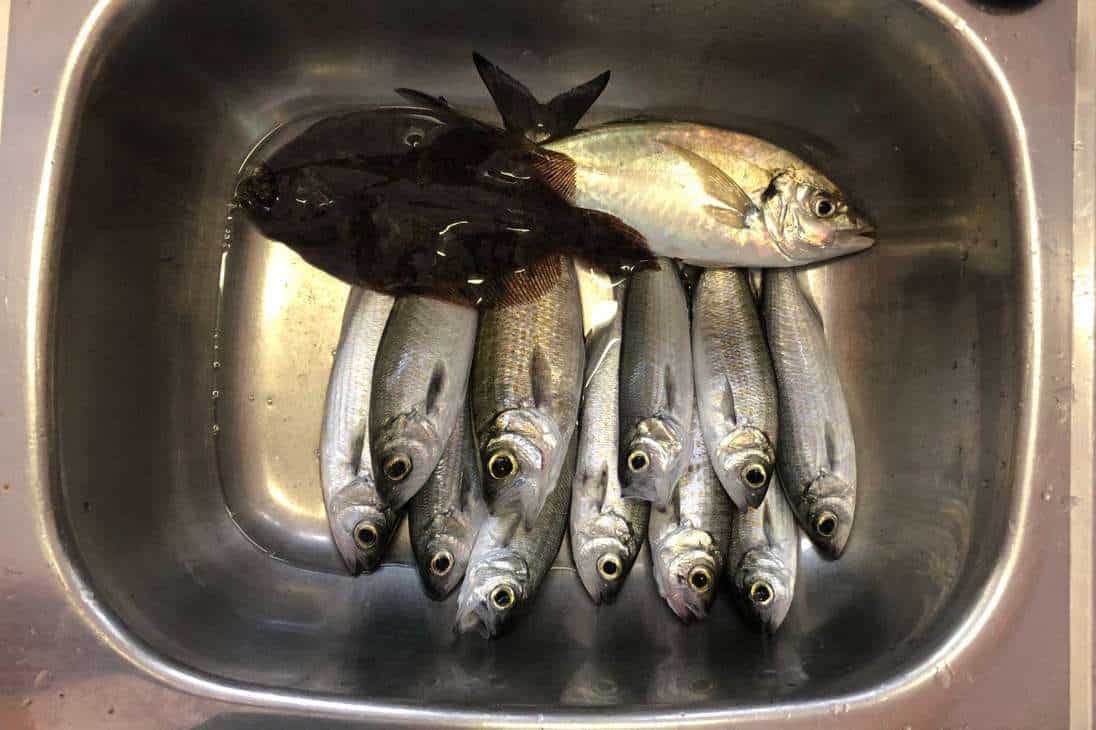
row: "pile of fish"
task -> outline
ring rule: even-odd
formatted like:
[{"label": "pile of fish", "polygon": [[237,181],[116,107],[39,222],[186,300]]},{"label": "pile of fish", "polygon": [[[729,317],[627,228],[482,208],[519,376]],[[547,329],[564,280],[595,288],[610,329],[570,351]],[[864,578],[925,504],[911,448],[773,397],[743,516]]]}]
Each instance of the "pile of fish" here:
[{"label": "pile of fish", "polygon": [[768,633],[780,628],[795,593],[800,529],[826,557],[839,558],[852,530],[856,501],[856,449],[845,400],[818,313],[792,267],[868,248],[872,231],[829,180],[790,153],[755,137],[696,124],[635,121],[575,132],[578,121],[608,83],[608,73],[541,105],[521,83],[477,54],[475,62],[505,122],[499,130],[456,111],[442,98],[401,89],[421,107],[361,111],[318,122],[242,179],[236,201],[262,232],[352,285],[327,395],[321,445],[321,477],[333,538],[351,574],[376,570],[406,511],[411,543],[427,594],[440,601],[460,587],[455,626],[493,636],[534,598],[568,531],[576,574],[595,603],[613,600],[646,541],[658,591],[682,621],[704,618],[721,581],[749,620]]}]

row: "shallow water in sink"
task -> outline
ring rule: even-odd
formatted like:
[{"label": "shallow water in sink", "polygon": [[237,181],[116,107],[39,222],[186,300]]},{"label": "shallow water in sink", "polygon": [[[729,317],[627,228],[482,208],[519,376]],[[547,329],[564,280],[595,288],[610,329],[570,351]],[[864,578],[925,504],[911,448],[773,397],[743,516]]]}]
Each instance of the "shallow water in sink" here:
[{"label": "shallow water in sink", "polygon": [[[742,706],[831,697],[893,680],[948,637],[979,595],[1008,529],[1017,387],[1024,364],[1015,344],[1022,300],[1016,257],[1027,245],[1018,229],[1010,137],[1002,102],[959,35],[911,3],[675,4],[674,11],[625,3],[581,3],[537,9],[536,21],[516,4],[488,3],[474,12],[425,4],[375,5],[354,13],[335,3],[308,11],[245,2],[222,8],[196,4],[139,4],[115,21],[78,109],[59,260],[54,383],[62,504],[96,592],[154,651],[212,675],[298,691],[486,706]],[[657,596],[642,556],[617,605],[595,609],[565,563],[553,571],[530,615],[494,644],[451,637],[451,606],[426,600],[410,565],[393,565],[360,580],[341,575],[322,512],[316,458],[323,397],[347,289],[283,248],[235,225],[225,252],[225,208],[236,172],[255,140],[276,125],[349,104],[396,103],[393,86],[422,86],[483,114],[490,110],[468,57],[480,49],[546,96],[610,67],[614,77],[590,123],[643,111],[758,132],[818,163],[874,217],[881,235],[874,251],[813,269],[808,276],[845,386],[859,452],[860,492],[856,527],[843,559],[827,563],[805,550],[797,599],[780,635],[765,641],[746,628],[725,599],[704,626],[681,627]],[[208,37],[196,53],[193,33]],[[405,541],[392,554],[406,562]]]}]

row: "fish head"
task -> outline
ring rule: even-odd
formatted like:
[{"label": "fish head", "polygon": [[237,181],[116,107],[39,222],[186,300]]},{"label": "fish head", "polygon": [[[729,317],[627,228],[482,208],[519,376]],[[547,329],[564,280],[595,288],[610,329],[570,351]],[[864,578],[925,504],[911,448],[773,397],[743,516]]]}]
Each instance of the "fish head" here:
[{"label": "fish head", "polygon": [[383,508],[376,503],[375,493],[371,487],[367,489],[363,479],[358,479],[338,494],[331,506],[333,536],[341,556],[352,574],[360,572],[370,573],[378,568],[384,553],[398,525],[399,514]]},{"label": "fish head", "polygon": [[803,495],[800,509],[805,518],[808,533],[814,543],[827,557],[834,558],[840,557],[846,546],[851,530],[855,508],[855,487],[837,474],[823,472],[808,486]]},{"label": "fish head", "polygon": [[623,497],[630,499],[643,499],[661,507],[668,503],[683,467],[688,438],[688,434],[682,426],[671,419],[652,417],[639,422],[625,440],[620,453],[620,469]]},{"label": "fish head", "polygon": [[719,578],[722,560],[712,537],[707,531],[685,527],[670,534],[659,544],[654,553],[656,584],[660,593],[677,616],[684,622],[705,618],[712,601]]},{"label": "fish head", "polygon": [[804,263],[838,257],[866,249],[874,244],[874,228],[863,215],[854,210],[835,185],[819,173],[808,169],[793,169],[783,171],[775,175],[761,197],[766,229],[790,261]]},{"label": "fish head", "polygon": [[424,485],[439,460],[444,443],[434,420],[421,413],[413,411],[399,414],[391,419],[377,432],[372,441],[374,472],[378,491],[387,506],[393,509],[400,509]]},{"label": "fish head", "polygon": [[750,507],[757,508],[762,504],[775,470],[775,452],[769,439],[762,431],[754,427],[744,426],[735,429],[726,435],[719,443],[714,452],[712,460],[721,472],[721,480],[725,483],[730,482],[740,487],[739,494],[744,494],[747,503]]},{"label": "fish head", "polygon": [[427,593],[436,600],[444,599],[459,585],[464,576],[478,529],[459,513],[441,515],[433,521],[427,531],[430,536],[420,558],[425,569],[421,571]]},{"label": "fish head", "polygon": [[481,456],[484,473],[484,490],[495,511],[519,503],[527,527],[532,525],[555,485],[561,471],[564,454],[561,434],[553,419],[535,407],[503,411],[490,424],[481,443]]},{"label": "fish head", "polygon": [[602,512],[584,522],[572,536],[572,550],[577,571],[584,586],[595,603],[610,602],[619,591],[638,548],[637,541],[627,522],[620,516],[610,512]]},{"label": "fish head", "polygon": [[526,598],[526,588],[531,574],[524,560],[511,551],[504,548],[484,555],[470,566],[460,591],[454,629],[459,633],[478,631],[485,639],[498,635],[510,615]]},{"label": "fish head", "polygon": [[739,564],[733,568],[739,602],[744,615],[767,633],[774,633],[783,622],[791,605],[794,585],[794,575],[782,559],[772,550],[763,548],[748,551],[742,558]]}]

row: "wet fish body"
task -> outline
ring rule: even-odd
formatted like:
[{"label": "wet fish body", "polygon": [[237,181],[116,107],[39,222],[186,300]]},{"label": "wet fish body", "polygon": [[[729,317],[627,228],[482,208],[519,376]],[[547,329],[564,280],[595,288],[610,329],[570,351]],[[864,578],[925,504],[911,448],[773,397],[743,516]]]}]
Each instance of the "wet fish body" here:
[{"label": "wet fish body", "polygon": [[764,498],[774,471],[778,418],[777,389],[768,348],[747,273],[741,269],[708,269],[700,277],[693,298],[692,350],[697,404],[706,444],[718,477],[739,509],[759,506]]},{"label": "wet fish body", "polygon": [[733,505],[712,469],[697,418],[692,425],[694,434],[688,467],[678,484],[670,503],[664,508],[656,507],[651,510],[648,537],[657,589],[677,616],[684,622],[705,618],[718,584],[730,538],[730,524]]},{"label": "wet fish body", "polygon": [[526,526],[518,514],[491,515],[484,524],[476,541],[465,579],[460,591],[454,628],[462,633],[477,630],[486,638],[497,636],[513,614],[531,602],[558,553],[565,533],[572,492],[576,446],[573,439],[568,448],[564,466],[542,509],[532,525]]},{"label": "wet fish body", "polygon": [[378,490],[388,506],[400,508],[424,485],[440,458],[464,404],[475,341],[478,312],[473,308],[424,296],[410,295],[399,298],[394,305],[377,353],[370,411],[371,447]]},{"label": "wet fish body", "polygon": [[442,457],[426,483],[410,501],[407,510],[411,545],[427,593],[436,600],[441,600],[450,594],[462,580],[478,532],[488,513],[482,490],[482,480],[472,432],[470,411],[465,407],[451,434]]},{"label": "wet fish body", "polygon": [[873,242],[870,225],[850,208],[837,187],[822,174],[791,153],[756,137],[705,125],[671,122],[634,122],[605,125],[547,143],[543,148],[550,154],[536,163],[543,178],[564,198],[578,207],[608,213],[641,233],[653,253],[702,266],[785,267],[839,256],[868,248]]},{"label": "wet fish body", "polygon": [[376,569],[398,525],[400,513],[385,507],[374,482],[368,436],[369,408],[375,358],[386,323],[393,305],[393,297],[357,288],[351,288],[347,301],[340,339],[328,384],[322,429],[320,452],[321,481],[328,518],[336,547],[350,573],[369,572]]},{"label": "wet fish body", "polygon": [[533,523],[557,481],[578,414],[585,357],[582,330],[582,316],[574,268],[569,260],[556,257],[509,281],[509,286],[537,289],[537,296],[522,296],[523,302],[512,306],[489,308],[483,312],[476,347],[471,395],[477,441],[484,470],[485,494],[493,512],[521,511],[528,526]]},{"label": "wet fish body", "polygon": [[759,508],[735,509],[731,519],[731,534],[727,557],[727,576],[739,608],[747,619],[767,633],[774,633],[782,624],[793,601],[798,564],[798,546],[799,534],[794,514],[781,488],[777,486],[769,490]]},{"label": "wet fish body", "polygon": [[784,490],[801,526],[820,550],[831,558],[839,557],[845,548],[855,517],[857,474],[855,444],[847,406],[838,373],[827,346],[821,319],[801,287],[794,270],[766,270],[763,275],[762,312],[779,392],[779,414],[781,433],[777,448],[778,469]]},{"label": "wet fish body", "polygon": [[636,272],[629,282],[624,310],[620,375],[620,471],[625,498],[646,500],[664,506],[690,458],[691,423],[694,411],[694,389],[688,305],[676,264],[661,258],[657,269]]},{"label": "wet fish body", "polygon": [[608,341],[597,362],[590,364],[591,373],[584,392],[578,439],[578,451],[570,518],[571,549],[580,580],[596,604],[611,600],[619,591],[633,564],[646,536],[650,504],[645,501],[623,499],[618,472],[618,443],[621,316],[619,310],[602,334]]}]

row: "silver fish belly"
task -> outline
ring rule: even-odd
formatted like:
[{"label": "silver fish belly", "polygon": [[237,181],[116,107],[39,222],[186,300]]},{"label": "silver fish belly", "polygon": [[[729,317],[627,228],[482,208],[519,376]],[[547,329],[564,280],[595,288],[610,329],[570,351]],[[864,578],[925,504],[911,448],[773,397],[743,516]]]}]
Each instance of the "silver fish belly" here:
[{"label": "silver fish belly", "polygon": [[385,506],[377,490],[373,476],[368,433],[369,409],[375,359],[382,335],[394,301],[393,297],[352,286],[347,300],[341,334],[327,389],[320,449],[321,481],[327,513],[334,542],[350,574],[369,572],[377,568],[398,524],[400,513]]},{"label": "silver fish belly", "polygon": [[572,439],[558,480],[533,524],[526,526],[519,514],[492,515],[486,520],[475,543],[465,580],[460,591],[454,629],[460,632],[478,631],[486,638],[494,637],[501,631],[515,612],[527,606],[531,602],[558,553],[566,532],[568,512],[571,500],[577,439]]},{"label": "silver fish belly", "polygon": [[592,364],[584,394],[580,419],[578,450],[570,518],[571,551],[581,581],[596,604],[611,600],[619,591],[645,539],[650,505],[645,501],[623,499],[618,474],[619,379],[620,375],[621,317],[619,312],[607,326],[603,335],[609,339],[598,361]]},{"label": "silver fish belly", "polygon": [[731,519],[731,534],[727,557],[727,575],[738,606],[747,619],[766,633],[774,633],[782,624],[793,601],[798,564],[798,547],[799,533],[793,512],[781,488],[777,486],[769,491],[759,508],[736,509]]},{"label": "silver fish belly", "polygon": [[720,484],[711,466],[698,423],[694,417],[693,429],[695,433],[687,470],[680,479],[669,506],[652,508],[648,536],[655,580],[659,592],[676,615],[684,622],[705,618],[718,584],[730,535],[730,523],[733,504]]},{"label": "silver fish belly", "polygon": [[688,305],[676,264],[666,259],[659,259],[659,269],[636,272],[629,283],[624,311],[620,373],[620,470],[624,496],[629,499],[642,499],[664,506],[689,460],[694,408],[694,390]]},{"label": "silver fish belly", "polygon": [[845,548],[853,525],[856,503],[856,453],[849,413],[838,374],[827,346],[821,319],[803,291],[794,270],[766,270],[763,277],[762,311],[779,392],[780,439],[777,447],[778,467],[781,483],[801,526],[820,550],[829,557],[838,558]]},{"label": "silver fish belly", "polygon": [[464,408],[438,464],[426,483],[410,501],[407,510],[411,544],[426,591],[431,598],[441,600],[450,594],[462,580],[478,532],[488,513],[482,490],[482,479],[472,433],[469,408]]},{"label": "silver fish belly", "polygon": [[399,509],[424,485],[439,460],[464,404],[475,341],[478,315],[474,308],[423,296],[410,295],[398,298],[394,305],[377,354],[370,412],[371,447],[378,490],[389,506]]},{"label": "silver fish belly", "polygon": [[713,270],[702,273],[693,296],[692,350],[697,404],[706,445],[719,479],[738,508],[757,507],[762,503],[775,468],[775,445],[777,438],[778,408],[776,382],[760,319],[746,272],[741,269]]},{"label": "silver fish belly", "polygon": [[533,523],[560,475],[568,444],[574,431],[580,401],[585,357],[582,318],[576,277],[569,259],[557,259],[544,292],[530,301],[484,310],[477,340],[471,394],[475,431],[484,471],[485,495],[493,512],[521,511],[527,525]]}]

